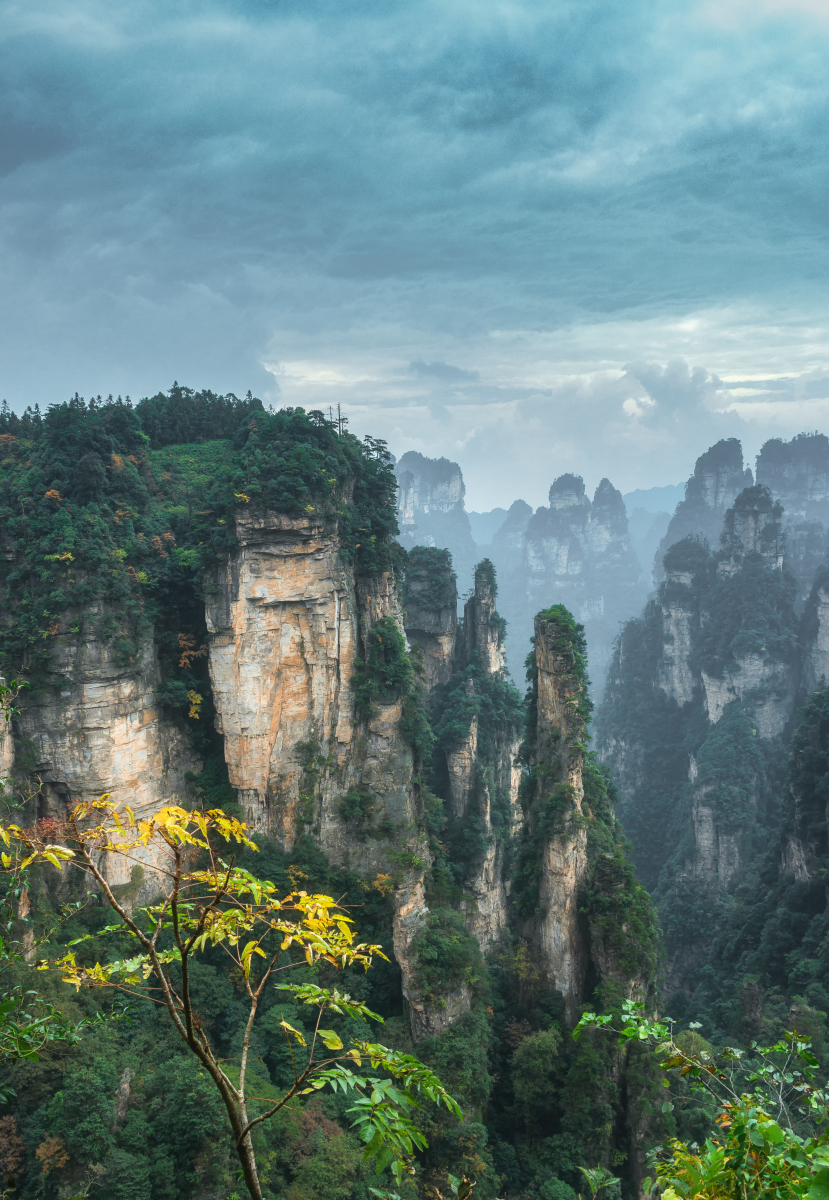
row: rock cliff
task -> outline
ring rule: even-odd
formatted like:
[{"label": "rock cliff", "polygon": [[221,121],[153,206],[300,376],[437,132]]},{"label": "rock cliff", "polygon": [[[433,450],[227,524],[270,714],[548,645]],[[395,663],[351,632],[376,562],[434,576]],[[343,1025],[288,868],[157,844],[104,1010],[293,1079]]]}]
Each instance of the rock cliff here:
[{"label": "rock cliff", "polygon": [[451,554],[448,550],[429,547],[416,547],[410,552],[406,567],[405,586],[403,598],[406,635],[411,646],[416,647],[422,655],[425,683],[430,694],[437,685],[448,683],[452,675],[457,625],[457,587]]},{"label": "rock cliff", "polygon": [[408,550],[416,545],[449,549],[461,583],[461,591],[466,591],[471,586],[476,550],[469,520],[464,507],[465,486],[459,465],[444,458],[431,459],[411,450],[402,456],[395,468],[398,485],[397,510],[401,544]]},{"label": "rock cliff", "polygon": [[713,554],[706,543],[691,535],[673,545],[664,556],[664,578],[641,618],[625,626],[609,676],[608,692],[597,719],[600,756],[613,767],[622,795],[622,815],[636,849],[637,862],[658,900],[669,953],[669,983],[672,988],[685,987],[708,952],[720,906],[745,877],[748,866],[773,824],[783,739],[794,712],[801,668],[794,581],[784,568],[783,509],[764,486],[745,488],[724,515],[721,548]]},{"label": "rock cliff", "polygon": [[[540,785],[527,818],[530,830],[543,842],[539,894],[541,913],[536,929],[543,965],[554,988],[563,996],[567,1018],[572,1021],[581,996],[587,968],[587,955],[579,924],[578,899],[587,868],[587,834],[582,818],[583,784],[583,742],[586,729],[586,684],[570,632],[560,614],[538,615],[535,625],[535,698],[534,764],[546,768],[544,784]],[[544,810],[556,810],[552,822]]]},{"label": "rock cliff", "polygon": [[[295,518],[269,511],[243,510],[236,518],[237,547],[215,572],[206,589],[211,676],[217,728],[223,736],[228,775],[252,828],[264,832],[288,849],[302,832],[310,832],[331,862],[347,866],[368,878],[386,872],[399,879],[394,894],[394,948],[416,1038],[434,1034],[451,1022],[452,1011],[433,1012],[420,994],[409,949],[427,913],[423,873],[428,857],[410,739],[402,733],[402,696],[378,696],[363,712],[357,707],[356,671],[372,659],[373,642],[401,637],[404,618],[393,573],[356,580],[353,569],[342,561],[337,531],[311,518]],[[403,851],[412,866],[401,869],[395,858]]]},{"label": "rock cliff", "polygon": [[[62,818],[67,804],[98,799],[104,792],[142,816],[172,803],[186,806],[193,797],[185,775],[201,767],[184,731],[157,703],[161,677],[157,648],[151,636],[140,641],[132,658],[125,661],[107,630],[106,611],[98,604],[82,615],[69,613],[51,640],[49,670],[44,682],[19,697],[20,716],[14,723],[17,742],[16,769],[41,781],[37,805],[37,818]],[[127,859],[107,859],[113,884],[131,884],[131,866]],[[140,871],[132,882],[140,884],[134,897],[145,898],[153,891],[150,871],[142,884]],[[144,867],[151,864],[147,853]]]},{"label": "rock cliff", "polygon": [[503,582],[502,606],[509,626],[525,644],[532,633],[533,613],[552,602],[565,604],[585,627],[595,694],[600,694],[619,623],[635,613],[644,600],[648,590],[630,543],[625,506],[620,494],[606,478],[598,486],[591,501],[586,494],[582,477],[569,474],[556,478],[549,491],[549,507],[540,507],[528,520],[525,511],[514,506],[493,542],[493,559]]},{"label": "rock cliff", "polygon": [[697,459],[693,474],[685,484],[685,497],[678,505],[657,551],[654,574],[657,579],[662,578],[662,561],[667,549],[689,535],[706,540],[713,551],[717,549],[726,511],[733,505],[740,492],[753,484],[752,471],[744,466],[741,443],[736,439],[730,438],[718,442]]},{"label": "rock cliff", "polygon": [[463,891],[462,905],[468,930],[484,951],[491,948],[508,924],[508,847],[519,818],[517,796],[520,771],[516,758],[520,740],[521,702],[507,675],[504,646],[504,623],[496,611],[497,589],[493,565],[486,559],[475,568],[475,589],[467,601],[454,652],[451,679],[433,691],[432,712],[437,738],[434,771],[434,787],[444,800],[447,823],[444,837],[455,876]]},{"label": "rock cliff", "polygon": [[787,565],[798,582],[798,604],[805,602],[816,572],[823,564],[829,544],[829,438],[822,434],[798,434],[789,443],[774,438],[763,445],[756,464],[757,483],[765,485],[782,505],[786,514],[784,527],[786,539],[785,548]]},{"label": "rock cliff", "polygon": [[[556,605],[536,616],[532,673],[532,700],[522,756],[525,770],[521,786],[523,818],[514,889],[519,934],[533,947],[534,955],[549,984],[562,999],[566,1021],[573,1022],[590,988],[611,981],[625,996],[644,995],[651,984],[655,947],[648,900],[634,880],[621,848],[613,808],[612,788],[585,745],[591,706],[587,690],[584,632],[562,605]],[[601,913],[594,902],[599,893],[603,897]],[[633,919],[640,912],[641,925]]]}]

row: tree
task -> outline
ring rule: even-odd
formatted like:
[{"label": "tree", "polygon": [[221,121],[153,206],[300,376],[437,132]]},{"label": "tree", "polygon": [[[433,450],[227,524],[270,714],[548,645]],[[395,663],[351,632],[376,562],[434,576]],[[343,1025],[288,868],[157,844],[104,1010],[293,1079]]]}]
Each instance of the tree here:
[{"label": "tree", "polygon": [[[295,1098],[328,1086],[350,1096],[352,1121],[379,1176],[388,1167],[398,1182],[412,1169],[412,1156],[427,1144],[414,1119],[423,1097],[461,1117],[460,1108],[431,1071],[413,1057],[367,1040],[352,1039],[347,1047],[327,1019],[349,1018],[364,1023],[383,1019],[348,994],[310,982],[276,983],[283,973],[302,965],[339,971],[354,964],[369,970],[374,956],[385,957],[377,945],[356,942],[352,919],[331,897],[295,891],[279,899],[275,886],[221,857],[233,843],[256,850],[244,824],[218,809],[202,811],[170,806],[143,820],[127,807],[120,813],[108,795],[72,808],[64,822],[50,822],[48,842],[41,829],[9,824],[0,834],[12,852],[2,858],[7,871],[19,871],[40,860],[60,869],[66,863],[92,878],[118,919],[102,933],[129,939],[136,953],[117,961],[82,965],[72,949],[50,966],[61,970],[63,980],[76,986],[108,987],[161,1005],[181,1039],[204,1067],[225,1105],[246,1186],[253,1200],[263,1200],[251,1132]],[[316,1011],[311,1034],[279,1021],[292,1057],[294,1080],[281,1097],[261,1110],[257,1098],[249,1093],[248,1069],[254,1023],[269,983]],[[195,957],[215,947],[224,952],[245,986],[247,1014],[238,1068],[219,1059],[200,1020],[191,995],[191,968]],[[133,913],[120,901],[107,879],[106,861],[115,857],[135,859],[140,855],[146,867],[148,858],[158,886],[158,899]],[[364,1065],[383,1072],[383,1076],[363,1074]]]},{"label": "tree", "polygon": [[[673,1138],[650,1154],[656,1178],[644,1180],[644,1193],[667,1200],[829,1200],[829,1133],[825,1127],[829,1112],[829,1092],[815,1083],[819,1062],[811,1052],[809,1040],[792,1030],[773,1046],[762,1047],[753,1042],[747,1052],[727,1045],[718,1055],[694,1047],[696,1038],[674,1038],[673,1024],[648,1018],[643,1003],[627,1001],[622,1006],[623,1023],[618,1030],[620,1046],[635,1040],[653,1046],[664,1074],[664,1087],[671,1088],[671,1075],[687,1080],[693,1089],[705,1092],[717,1102],[716,1135],[707,1138],[702,1147]],[[573,1034],[577,1040],[584,1028],[613,1028],[614,1016],[585,1012]],[[670,1097],[663,1104],[664,1113],[673,1111]]]},{"label": "tree", "polygon": [[[26,897],[25,871],[34,859],[27,857],[13,861],[9,855],[3,855],[3,864],[7,871],[12,868],[5,891],[0,898],[0,904],[3,933],[0,937],[0,1060],[8,1061],[21,1058],[37,1061],[40,1052],[46,1045],[56,1042],[76,1042],[88,1020],[73,1024],[65,1020],[57,1008],[43,999],[36,990],[17,982],[18,970],[37,949],[39,943],[32,937],[22,943],[12,932],[24,916],[22,912]],[[15,702],[21,690],[28,687],[27,683],[15,679],[7,681],[0,676],[0,727],[20,714]],[[0,803],[8,816],[24,807],[30,796],[16,796],[10,791],[8,778],[0,781]],[[0,1103],[7,1103],[13,1092],[0,1089]],[[11,839],[0,830],[0,834],[8,847]]]}]

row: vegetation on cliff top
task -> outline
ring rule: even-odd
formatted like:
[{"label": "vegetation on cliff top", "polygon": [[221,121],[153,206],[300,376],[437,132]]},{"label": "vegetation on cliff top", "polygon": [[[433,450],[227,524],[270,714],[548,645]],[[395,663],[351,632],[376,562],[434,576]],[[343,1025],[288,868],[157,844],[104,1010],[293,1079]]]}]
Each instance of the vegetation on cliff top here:
[{"label": "vegetation on cliff top", "polygon": [[[297,410],[265,411],[259,400],[194,392],[178,386],[134,407],[126,400],[74,399],[51,407],[46,414],[0,412],[0,525],[4,553],[0,568],[6,611],[0,635],[0,664],[12,675],[23,669],[34,683],[48,667],[53,637],[71,641],[82,634],[113,639],[125,663],[136,655],[138,643],[163,610],[162,597],[181,588],[200,590],[200,573],[234,546],[234,513],[253,504],[337,525],[343,556],[368,574],[397,563],[394,473],[384,444],[368,438],[361,442],[320,413]],[[173,437],[192,439],[182,444],[170,444]]]}]

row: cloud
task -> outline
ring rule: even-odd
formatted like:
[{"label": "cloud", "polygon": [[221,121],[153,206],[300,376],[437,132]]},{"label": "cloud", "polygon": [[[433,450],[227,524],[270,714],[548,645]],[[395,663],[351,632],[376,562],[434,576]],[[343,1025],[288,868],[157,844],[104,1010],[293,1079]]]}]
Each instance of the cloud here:
[{"label": "cloud", "polygon": [[390,437],[394,448],[462,456],[478,509],[525,494],[539,504],[553,475],[569,468],[631,486],[684,479],[706,443],[737,430],[753,445],[767,433],[825,419],[829,314],[825,286],[829,263],[826,224],[829,26],[819,0],[790,7],[770,0],[747,21],[738,3],[723,7],[624,0],[478,0],[286,0],[76,1],[8,0],[0,33],[0,353],[3,393],[15,406],[61,399],[73,391],[145,394],[179,380],[309,407],[347,406],[354,428]]},{"label": "cloud", "polygon": [[419,360],[409,364],[409,370],[412,374],[423,377],[432,377],[445,382],[470,382],[477,381],[480,377],[480,372],[465,370],[443,362],[435,362],[429,363]]}]

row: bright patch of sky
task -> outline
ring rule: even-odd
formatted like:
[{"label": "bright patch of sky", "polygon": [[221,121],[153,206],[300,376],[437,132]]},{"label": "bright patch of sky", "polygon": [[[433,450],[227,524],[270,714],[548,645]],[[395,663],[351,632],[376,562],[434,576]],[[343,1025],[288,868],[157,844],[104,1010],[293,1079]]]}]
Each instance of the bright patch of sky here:
[{"label": "bright patch of sky", "polygon": [[554,475],[575,469],[592,488],[606,474],[624,491],[685,479],[697,455],[720,436],[740,436],[752,456],[766,438],[829,426],[829,118],[829,0],[667,0],[175,0],[72,0],[0,2],[0,389],[15,408],[61,400],[73,392],[149,394],[173,382],[260,395],[273,405],[344,406],[354,431],[388,438],[391,449],[454,457],[464,468],[470,507],[482,510],[518,497],[540,504]]}]

